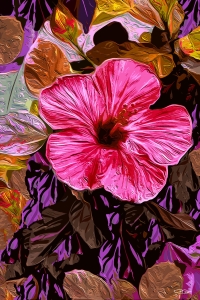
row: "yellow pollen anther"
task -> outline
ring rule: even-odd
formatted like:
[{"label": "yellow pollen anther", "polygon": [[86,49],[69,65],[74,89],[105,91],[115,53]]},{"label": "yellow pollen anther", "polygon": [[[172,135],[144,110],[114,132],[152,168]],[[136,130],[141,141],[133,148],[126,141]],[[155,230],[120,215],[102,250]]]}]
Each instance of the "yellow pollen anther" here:
[{"label": "yellow pollen anther", "polygon": [[135,106],[135,104],[131,103],[129,106],[129,108],[127,104],[125,104],[123,105],[123,109],[119,112],[118,116],[113,119],[115,120],[113,120],[116,125],[118,123],[121,124],[121,126],[124,126],[128,124],[128,121],[130,117],[138,112],[138,110],[137,109],[133,109]]}]

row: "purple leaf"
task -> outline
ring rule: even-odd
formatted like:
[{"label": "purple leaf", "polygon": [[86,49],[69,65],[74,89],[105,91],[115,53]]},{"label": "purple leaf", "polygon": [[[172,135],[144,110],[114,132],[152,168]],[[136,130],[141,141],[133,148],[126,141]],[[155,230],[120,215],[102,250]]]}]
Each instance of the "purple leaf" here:
[{"label": "purple leaf", "polygon": [[96,4],[95,0],[65,0],[63,1],[65,5],[71,12],[77,20],[83,24],[83,28],[85,33],[88,33],[89,29],[93,16],[96,5]]},{"label": "purple leaf", "polygon": [[200,0],[192,0],[194,1],[188,0],[179,0],[179,2],[182,6],[183,9],[185,13],[185,18],[183,23],[180,29],[181,33],[179,34],[179,38],[185,36],[198,26],[200,25]]},{"label": "purple leaf", "polygon": [[[200,288],[199,277],[199,269],[196,268],[197,258],[193,258],[190,254],[190,250],[180,247],[179,247],[171,243],[167,243],[162,253],[162,254],[158,260],[157,263],[163,262],[167,262],[167,261],[175,263],[180,269],[183,276],[183,285],[182,289],[185,294],[182,294],[181,297],[182,300],[188,299],[188,294],[195,296],[196,294],[197,298],[194,299],[199,299],[199,292]],[[181,290],[180,293],[181,295]]]}]

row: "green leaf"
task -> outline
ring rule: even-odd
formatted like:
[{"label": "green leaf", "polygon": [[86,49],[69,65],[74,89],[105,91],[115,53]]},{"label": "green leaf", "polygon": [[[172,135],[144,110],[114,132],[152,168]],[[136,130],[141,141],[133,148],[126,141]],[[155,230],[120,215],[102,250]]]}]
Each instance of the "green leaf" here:
[{"label": "green leaf", "polygon": [[29,92],[24,81],[23,73],[24,69],[23,64],[19,72],[15,72],[6,74],[0,74],[0,115],[5,115],[11,112],[15,112],[23,110],[28,111],[28,108],[30,104],[30,101],[35,100],[35,97],[29,93]]}]

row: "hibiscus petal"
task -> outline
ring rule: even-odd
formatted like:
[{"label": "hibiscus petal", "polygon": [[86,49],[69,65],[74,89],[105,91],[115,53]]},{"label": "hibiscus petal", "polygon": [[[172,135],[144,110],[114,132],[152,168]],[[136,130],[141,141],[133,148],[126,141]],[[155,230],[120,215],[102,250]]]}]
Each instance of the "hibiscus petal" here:
[{"label": "hibiscus petal", "polygon": [[91,136],[84,132],[82,136],[78,130],[70,129],[57,134],[52,134],[49,139],[47,145],[47,152],[46,154],[54,169],[58,178],[77,190],[92,189],[103,187],[107,190],[113,193],[113,195],[123,200],[131,201],[139,203],[149,200],[155,197],[165,184],[167,176],[167,168],[153,163],[149,160],[148,155],[132,155],[131,151],[122,145],[120,150],[110,149],[106,147],[104,148],[93,140]]},{"label": "hibiscus petal", "polygon": [[108,60],[98,67],[93,75],[93,78],[95,85],[103,97],[105,102],[108,116],[112,116],[116,117],[118,113],[122,110],[124,104],[128,105],[127,109],[129,108],[130,104],[134,104],[134,108],[141,112],[141,113],[145,110],[159,98],[160,94],[160,83],[155,74],[151,71],[149,67],[141,63],[136,62],[130,59],[111,59],[113,60]]},{"label": "hibiscus petal", "polygon": [[191,119],[187,111],[184,107],[177,105],[172,105],[165,108],[156,110],[149,110],[143,115],[141,119],[136,121],[136,122],[132,127],[132,132],[130,135],[130,143],[131,143],[133,152],[142,153],[147,153],[152,161],[159,164],[172,165],[177,164],[181,158],[187,151],[192,145],[192,126]]},{"label": "hibiscus petal", "polygon": [[50,87],[43,90],[40,96],[40,114],[53,129],[64,129],[71,126],[87,126],[92,130],[106,107],[107,117],[115,117],[120,113],[125,103],[132,110],[131,103],[141,114],[145,110],[159,98],[160,92],[160,83],[156,76],[152,72],[148,66],[134,61],[130,59],[113,59],[105,62],[99,67],[98,67],[93,75],[71,75],[60,78]]},{"label": "hibiscus petal", "polygon": [[57,134],[52,134],[49,139],[47,145],[46,155],[48,159],[52,164],[53,168],[56,172],[57,177],[62,181],[66,183],[76,190],[92,189],[97,188],[101,186],[96,179],[96,169],[98,168],[98,164],[100,156],[100,147],[96,143],[92,136],[85,130],[73,128],[64,131]]},{"label": "hibiscus petal", "polygon": [[82,75],[71,75],[60,78],[58,78],[54,84],[50,87],[45,89],[41,92],[40,99],[40,114],[53,129],[64,129],[68,127],[72,127],[81,126],[85,127],[89,126],[91,129],[93,125],[98,119],[100,113],[101,115],[102,101],[99,94],[96,91],[90,76]]},{"label": "hibiscus petal", "polygon": [[116,151],[112,153],[112,157],[110,160],[108,169],[104,175],[101,181],[105,189],[110,192],[117,197],[123,200],[130,201],[137,203],[141,203],[149,200],[154,198],[160,191],[164,186],[166,182],[167,176],[167,167],[158,165],[150,161],[147,155],[132,155],[125,147],[120,151]]}]

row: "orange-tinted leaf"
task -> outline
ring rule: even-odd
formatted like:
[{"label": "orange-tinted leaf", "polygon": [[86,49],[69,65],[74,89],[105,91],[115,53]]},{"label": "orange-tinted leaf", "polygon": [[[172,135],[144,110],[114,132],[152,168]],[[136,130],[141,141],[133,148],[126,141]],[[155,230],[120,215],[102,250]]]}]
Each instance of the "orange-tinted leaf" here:
[{"label": "orange-tinted leaf", "polygon": [[107,284],[99,277],[93,274],[88,271],[80,270],[73,270],[73,271],[65,273],[65,276],[63,284],[64,289],[70,297],[70,298],[75,299],[93,299],[91,300],[98,299],[103,299],[107,300],[108,299],[112,299],[110,290]]},{"label": "orange-tinted leaf", "polygon": [[29,157],[30,156],[20,156],[20,157],[3,154],[0,154],[0,181],[1,183],[0,188],[4,186],[4,187],[7,186],[8,181],[12,173],[12,171],[17,170],[19,170],[26,167],[26,163]]},{"label": "orange-tinted leaf", "polygon": [[[1,290],[4,292],[5,296],[4,300],[13,300],[15,296],[16,298],[18,295],[15,287],[17,287],[24,284],[27,279],[28,278],[23,277],[23,278],[11,280],[6,281],[1,285],[0,286]],[[38,291],[38,287],[36,287],[36,292],[34,296],[33,294],[31,300],[37,299]],[[35,284],[36,282],[37,286],[38,284],[34,277]],[[5,266],[4,277],[5,275],[6,268]]]},{"label": "orange-tinted leaf", "polygon": [[192,164],[193,169],[198,177],[199,175],[200,177],[200,149],[196,149],[198,150],[193,150],[193,151],[189,153],[190,160]]},{"label": "orange-tinted leaf", "polygon": [[3,170],[19,170],[25,167],[26,167],[26,163],[29,157],[30,156],[14,156],[3,154],[0,153],[0,169]]},{"label": "orange-tinted leaf", "polygon": [[27,200],[26,199],[19,191],[10,189],[9,188],[5,188],[0,191],[0,209],[6,213],[10,218],[11,216],[11,222],[13,226],[17,229],[20,222],[21,217],[21,213],[23,208],[26,204]]},{"label": "orange-tinted leaf", "polygon": [[0,299],[3,300],[14,300],[14,295],[13,297],[7,289],[2,289],[0,286]]},{"label": "orange-tinted leaf", "polygon": [[7,185],[8,178],[7,174],[7,170],[1,169],[0,167],[0,189],[2,187],[6,187]]},{"label": "orange-tinted leaf", "polygon": [[[23,285],[27,278],[21,278],[19,279],[6,281],[4,285],[4,287],[13,297],[17,297],[18,295],[16,291],[15,286],[18,286]],[[33,297],[32,299],[34,299]]]},{"label": "orange-tinted leaf", "polygon": [[[41,89],[52,84],[56,79],[58,77],[70,73],[70,65],[65,55],[59,47],[55,44],[49,41],[39,40],[37,48],[35,48],[30,52],[26,61],[24,72],[25,81],[28,88],[30,92],[34,95],[38,96]],[[34,105],[37,103],[35,101]],[[33,112],[33,106],[32,109]],[[37,109],[36,112],[37,114]]]},{"label": "orange-tinted leaf", "polygon": [[168,28],[170,33],[171,38],[176,38],[178,34],[180,26],[182,23],[184,19],[184,12],[180,4],[179,4],[177,0],[176,2],[171,8],[169,11],[168,16],[168,21],[167,19],[168,24]]},{"label": "orange-tinted leaf", "polygon": [[175,38],[177,36],[180,26],[184,19],[184,12],[181,6],[178,2],[177,0],[150,0],[150,2],[159,14],[164,23],[167,23],[171,38]]},{"label": "orange-tinted leaf", "polygon": [[20,170],[16,170],[11,173],[9,180],[9,185],[11,189],[14,189],[18,191],[23,195],[26,200],[29,200],[30,196],[25,183],[26,169],[24,168]]},{"label": "orange-tinted leaf", "polygon": [[104,0],[97,0],[96,3],[97,3],[97,7],[100,12],[102,11],[107,13],[115,15],[120,14],[122,14],[130,10],[130,5],[129,1],[125,0],[112,0],[108,1]]},{"label": "orange-tinted leaf", "polygon": [[150,43],[151,41],[151,33],[147,32],[143,32],[145,33],[142,33],[139,39],[139,42],[142,43]]},{"label": "orange-tinted leaf", "polygon": [[131,58],[139,62],[148,64],[153,65],[159,77],[164,77],[170,74],[174,67],[175,66],[172,55],[167,53],[161,53],[158,49],[154,47],[150,44],[138,44],[135,42],[126,42],[122,44],[118,44],[114,42],[110,41],[106,41],[99,44],[94,47],[94,48],[87,52],[87,56],[97,65],[101,64],[104,60],[112,58],[119,58],[117,57],[126,58]]},{"label": "orange-tinted leaf", "polygon": [[[7,243],[8,240],[11,239],[14,233],[18,228],[18,226],[16,226],[13,224],[12,223],[12,216],[7,213],[3,210],[1,208],[3,207],[1,206],[0,209],[0,250],[2,250],[6,247]],[[2,205],[2,201],[0,201],[0,206],[1,204]]]},{"label": "orange-tinted leaf", "polygon": [[63,3],[60,0],[58,4],[55,8],[50,21],[52,31],[54,34],[56,36],[63,41],[68,42],[72,41],[71,42],[76,45],[77,45],[77,37],[83,32],[82,27],[82,26],[71,13]]},{"label": "orange-tinted leaf", "polygon": [[[97,6],[94,15],[93,22],[97,23],[97,19],[98,19],[98,23],[102,23],[101,22],[112,18],[118,15],[120,15],[127,12],[134,16],[135,18],[140,20],[151,25],[156,26],[161,29],[164,29],[164,25],[158,13],[148,0],[131,0],[133,1],[127,0],[113,0],[109,1],[105,0],[96,0],[97,4]],[[101,15],[102,13],[104,19],[105,20],[102,20]]]},{"label": "orange-tinted leaf", "polygon": [[5,277],[6,269],[6,265],[4,263],[0,262],[0,286],[5,283]]},{"label": "orange-tinted leaf", "polygon": [[196,59],[200,60],[200,26],[199,26],[186,36],[179,39],[179,45],[181,49],[185,54],[190,56]]},{"label": "orange-tinted leaf", "polygon": [[156,72],[160,78],[163,78],[169,75],[172,71],[175,66],[175,64],[173,60],[173,58],[171,54],[163,54],[159,55],[158,55],[152,62],[155,68]]},{"label": "orange-tinted leaf", "polygon": [[168,262],[164,262],[155,265],[152,267],[147,269],[146,273],[142,276],[139,287],[139,292],[141,299],[169,299],[174,300],[180,298],[180,295],[176,294],[174,290],[178,290],[182,289],[183,279],[180,268],[177,267],[174,263]]},{"label": "orange-tinted leaf", "polygon": [[23,44],[24,36],[24,32],[21,25],[21,22],[16,19],[15,17],[5,16],[0,16],[0,65],[11,63],[13,61],[14,61],[20,52]]},{"label": "orange-tinted leaf", "polygon": [[114,298],[115,299],[123,300],[124,299],[130,300],[134,300],[133,295],[136,291],[136,288],[129,282],[128,281],[117,278],[114,278],[114,280],[111,280],[113,292]]},{"label": "orange-tinted leaf", "polygon": [[[150,0],[150,2],[152,5],[156,10],[159,14],[161,18],[164,22],[167,22],[167,18],[169,7],[166,0]],[[173,1],[169,1],[175,3],[177,1],[175,0],[171,0]]]}]

